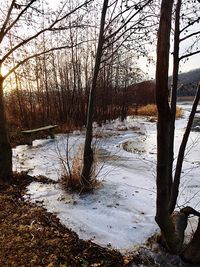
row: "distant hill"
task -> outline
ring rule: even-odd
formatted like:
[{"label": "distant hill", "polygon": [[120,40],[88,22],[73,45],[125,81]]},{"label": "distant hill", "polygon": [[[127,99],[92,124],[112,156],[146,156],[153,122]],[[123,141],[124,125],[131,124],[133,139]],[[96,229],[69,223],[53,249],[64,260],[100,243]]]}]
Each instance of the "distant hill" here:
[{"label": "distant hill", "polygon": [[[155,80],[144,81],[136,84],[135,84],[128,86],[125,90],[126,100],[128,104],[134,103],[139,105],[143,105],[151,103],[155,103]],[[179,74],[178,87],[179,88],[177,94],[178,97],[187,96],[194,96],[196,92],[197,85],[200,80],[200,68],[188,72]],[[169,90],[171,86],[171,83],[172,77],[169,77]],[[123,90],[123,96],[124,94],[124,88]]]},{"label": "distant hill", "polygon": [[[194,96],[196,92],[197,85],[200,80],[200,68],[194,70],[192,70],[188,72],[179,74],[179,76],[178,87],[180,88],[177,93],[178,96]],[[170,85],[171,83],[171,76],[170,78]]]}]

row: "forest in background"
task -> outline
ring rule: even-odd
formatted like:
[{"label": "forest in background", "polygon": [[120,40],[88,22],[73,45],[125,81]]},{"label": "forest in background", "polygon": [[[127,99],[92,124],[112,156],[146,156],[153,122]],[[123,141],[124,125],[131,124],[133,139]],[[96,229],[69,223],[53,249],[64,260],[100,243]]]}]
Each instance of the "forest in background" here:
[{"label": "forest in background", "polygon": [[[10,50],[9,55],[5,62],[4,71],[12,70],[4,84],[4,91],[8,125],[12,131],[42,126],[49,124],[64,124],[68,130],[86,125],[86,121],[89,95],[91,89],[100,27],[99,23],[101,11],[101,1],[89,1],[83,4],[83,8],[76,9],[80,4],[74,1],[59,4],[57,8],[53,5],[41,0],[33,11],[26,14],[26,22],[23,26],[23,31],[17,36],[14,31],[20,27],[17,23],[5,40]],[[102,54],[101,65],[99,72],[96,89],[96,100],[94,114],[94,120],[100,123],[119,117],[123,120],[127,116],[129,108],[133,108],[148,103],[152,103],[156,100],[150,87],[149,98],[145,92],[152,84],[144,83],[144,90],[139,83],[140,94],[134,84],[144,81],[148,76],[139,68],[137,63],[141,57],[147,56],[150,63],[151,59],[148,53],[155,37],[156,28],[158,21],[152,17],[152,7],[147,4],[151,1],[145,1],[140,4],[113,1],[108,9],[105,30],[105,37]],[[27,32],[31,30],[34,34],[33,26],[41,28],[41,34],[34,39],[29,41],[28,45],[23,45],[16,51],[16,43],[26,40]],[[16,13],[24,7],[19,4],[15,7]],[[51,28],[51,21],[55,20],[59,16],[58,22]],[[68,16],[63,15],[68,8],[70,12]],[[15,69],[11,70],[14,65],[20,65]],[[152,4],[156,9],[158,4]]]}]

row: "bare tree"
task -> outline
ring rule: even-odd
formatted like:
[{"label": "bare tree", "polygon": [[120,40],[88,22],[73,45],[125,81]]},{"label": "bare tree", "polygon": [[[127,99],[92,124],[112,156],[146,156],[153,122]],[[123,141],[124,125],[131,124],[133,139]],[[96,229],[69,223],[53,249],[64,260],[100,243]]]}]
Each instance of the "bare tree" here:
[{"label": "bare tree", "polygon": [[[5,1],[3,15],[1,19],[0,34],[0,42],[2,50],[1,54],[0,65],[0,152],[0,181],[10,181],[12,177],[12,152],[8,137],[7,125],[5,111],[3,95],[4,82],[6,78],[10,75],[20,66],[29,60],[35,57],[51,51],[62,48],[68,47],[68,45],[63,45],[60,47],[51,47],[41,52],[37,53],[33,53],[30,55],[24,54],[21,49],[30,45],[32,41],[36,40],[41,35],[55,30],[56,31],[61,29],[61,24],[65,23],[69,16],[73,14],[78,10],[91,2],[91,0],[87,0],[77,5],[67,12],[64,9],[65,3],[60,11],[56,13],[56,14],[52,12],[52,18],[48,19],[48,24],[43,28],[34,27],[32,21],[32,13],[37,14],[37,16],[41,16],[41,10],[36,0],[24,1],[24,4],[17,4],[15,0],[12,0],[11,3]],[[15,65],[9,64],[10,58],[15,53],[23,54],[21,58]],[[15,33],[16,28],[19,29],[22,24],[24,28],[26,25],[26,34],[28,33],[28,35],[20,36],[16,36]],[[11,34],[16,42],[10,47],[6,45],[6,37]],[[5,75],[2,74],[2,69],[5,64],[10,67]],[[27,24],[25,23],[27,20]]]},{"label": "bare tree", "polygon": [[95,63],[93,76],[92,83],[89,100],[88,107],[87,120],[86,131],[86,135],[84,148],[83,163],[83,168],[81,174],[81,179],[83,184],[86,188],[90,187],[91,171],[93,162],[93,158],[92,139],[93,135],[92,126],[93,122],[94,102],[95,98],[97,81],[101,60],[103,50],[104,38],[104,28],[105,24],[106,14],[108,7],[108,1],[110,0],[104,0],[103,4],[102,11],[100,26],[99,37],[97,51]]},{"label": "bare tree", "polygon": [[[94,113],[96,88],[100,64],[107,61],[115,55],[120,48],[124,46],[126,42],[131,42],[130,37],[135,34],[136,36],[138,33],[136,29],[141,30],[140,36],[146,36],[148,25],[144,25],[144,21],[148,19],[149,15],[142,11],[153,1],[149,0],[141,1],[137,3],[133,2],[130,6],[122,1],[115,0],[113,1],[104,1],[100,26],[99,38],[96,56],[95,60],[95,64],[90,95],[88,106],[87,121],[86,132],[86,136],[84,150],[83,163],[83,167],[81,175],[82,182],[86,187],[90,184],[92,163],[93,163],[92,138],[92,126]],[[106,24],[106,13],[110,8],[110,14],[109,18]],[[141,48],[141,45],[138,46]]]},{"label": "bare tree", "polygon": [[[188,261],[199,264],[200,260],[199,248],[200,240],[199,224],[194,236],[188,246],[184,250],[183,247],[184,235],[189,215],[193,215],[200,216],[200,213],[190,207],[186,207],[177,212],[173,213],[177,198],[184,153],[191,128],[192,123],[200,97],[200,85],[198,85],[196,97],[193,106],[179,152],[175,173],[174,182],[172,179],[172,170],[171,166],[172,162],[172,142],[171,137],[174,138],[174,131],[172,136],[169,135],[172,134],[172,123],[174,123],[175,117],[175,112],[174,102],[170,108],[168,101],[168,78],[169,56],[170,41],[171,21],[174,0],[170,1],[163,0],[161,6],[161,10],[159,30],[158,34],[157,53],[156,84],[156,99],[158,110],[157,137],[157,202],[156,221],[160,227],[164,243],[172,253],[178,254],[182,253],[182,257]],[[176,24],[174,49],[175,59],[178,59],[179,43],[177,38],[177,34],[179,31],[179,24],[181,1],[178,0],[176,4]],[[178,66],[177,61],[175,61],[174,68],[174,86],[177,91],[177,78]],[[175,94],[171,97],[175,99],[175,105],[176,103],[176,98]]]}]

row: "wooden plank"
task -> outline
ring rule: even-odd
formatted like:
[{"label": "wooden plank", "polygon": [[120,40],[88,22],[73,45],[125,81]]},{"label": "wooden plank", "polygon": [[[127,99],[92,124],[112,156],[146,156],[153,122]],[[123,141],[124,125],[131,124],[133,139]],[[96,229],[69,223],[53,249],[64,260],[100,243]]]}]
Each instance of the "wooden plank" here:
[{"label": "wooden plank", "polygon": [[29,134],[34,133],[41,131],[45,131],[46,130],[47,131],[55,128],[59,126],[57,125],[51,125],[43,127],[30,130],[21,131],[21,133],[25,134]]}]

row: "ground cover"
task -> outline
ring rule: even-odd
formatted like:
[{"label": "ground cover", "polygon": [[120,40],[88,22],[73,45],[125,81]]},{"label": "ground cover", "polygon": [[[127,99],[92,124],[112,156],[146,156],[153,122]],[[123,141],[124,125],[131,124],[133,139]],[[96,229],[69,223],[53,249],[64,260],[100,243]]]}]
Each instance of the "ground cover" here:
[{"label": "ground cover", "polygon": [[55,215],[48,213],[45,209],[27,201],[24,201],[23,195],[25,194],[26,186],[34,179],[32,179],[26,175],[22,176],[18,174],[15,178],[14,184],[10,185],[1,185],[0,190],[0,266],[8,267],[33,266],[46,266],[50,267],[59,266],[75,267],[82,266],[86,267],[89,266],[110,266],[117,267],[124,266],[124,262],[120,253],[110,249],[103,248],[89,241],[84,241],[78,238],[78,235],[74,232],[60,224],[59,220]]}]

